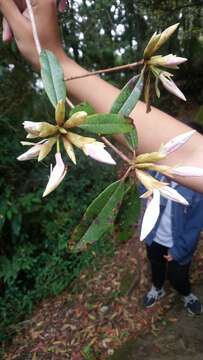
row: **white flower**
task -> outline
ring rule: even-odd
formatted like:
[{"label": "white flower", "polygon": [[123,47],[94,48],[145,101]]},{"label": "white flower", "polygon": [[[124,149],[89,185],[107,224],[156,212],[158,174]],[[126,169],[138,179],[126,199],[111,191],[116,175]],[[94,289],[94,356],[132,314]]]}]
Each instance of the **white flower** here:
[{"label": "white flower", "polygon": [[159,78],[161,81],[164,87],[170,92],[181,99],[185,101],[186,101],[186,99],[184,95],[181,91],[176,85],[170,77],[172,75],[166,72],[162,72],[159,76]]},{"label": "white flower", "polygon": [[140,239],[141,241],[145,239],[148,234],[149,234],[155,225],[158,219],[160,211],[160,192],[156,189],[154,189],[153,194],[152,200],[150,200],[148,205],[146,209],[143,217],[141,230]]},{"label": "white flower", "polygon": [[23,124],[24,128],[28,134],[27,137],[27,138],[44,137],[55,135],[57,132],[58,131],[56,126],[53,125],[48,123],[49,122],[40,122],[24,121]]},{"label": "white flower", "polygon": [[203,176],[203,168],[196,167],[190,166],[178,166],[173,168],[172,168],[170,172],[174,175],[185,176]]},{"label": "white flower", "polygon": [[136,169],[136,174],[141,183],[144,185],[147,190],[140,198],[149,198],[153,195],[152,200],[150,200],[146,208],[143,219],[141,230],[140,240],[144,240],[144,239],[151,231],[156,223],[159,216],[160,210],[160,195],[168,199],[179,203],[183,205],[189,205],[186,199],[174,189],[166,183],[159,181],[141,170]]},{"label": "white flower", "polygon": [[161,146],[160,151],[162,153],[166,155],[166,156],[172,152],[176,150],[185,144],[193,135],[196,131],[197,130],[191,130],[177,136],[173,138],[168,142],[165,144]]},{"label": "white flower", "polygon": [[89,156],[94,159],[101,162],[113,165],[117,164],[116,163],[109,153],[104,149],[105,145],[101,142],[96,141],[94,142],[85,144],[82,149],[87,156]]},{"label": "white flower", "polygon": [[59,152],[55,154],[56,164],[53,169],[52,171],[51,169],[49,180],[45,190],[43,194],[43,197],[47,196],[50,193],[56,189],[62,181],[65,176],[67,172],[67,168],[64,164],[60,153]]},{"label": "white flower", "polygon": [[47,141],[43,140],[35,144],[34,143],[26,142],[21,142],[22,145],[34,145],[31,148],[24,153],[17,157],[17,160],[22,161],[30,160],[38,157],[43,144],[47,143],[45,142]]},{"label": "white flower", "polygon": [[188,58],[178,57],[176,55],[170,54],[168,55],[167,55],[162,58],[163,62],[163,65],[168,67],[173,68],[182,63],[188,60],[186,59]]},{"label": "white flower", "polygon": [[189,205],[189,204],[185,198],[177,191],[169,186],[162,186],[164,187],[160,187],[159,190],[161,195],[166,198],[179,203],[183,205]]},{"label": "white flower", "polygon": [[24,121],[23,124],[24,128],[27,133],[37,137],[37,135],[38,137],[41,130],[42,122],[36,122],[28,121]]},{"label": "white flower", "polygon": [[178,65],[188,60],[186,59],[188,58],[177,57],[176,55],[170,54],[165,56],[159,55],[151,57],[149,61],[148,62],[149,65],[158,66],[162,66],[170,68],[177,68],[177,64]]}]

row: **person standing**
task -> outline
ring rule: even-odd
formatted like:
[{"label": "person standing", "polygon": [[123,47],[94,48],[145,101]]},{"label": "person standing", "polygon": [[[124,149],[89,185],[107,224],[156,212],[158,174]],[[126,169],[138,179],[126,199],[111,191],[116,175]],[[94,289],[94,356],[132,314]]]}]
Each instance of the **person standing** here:
[{"label": "person standing", "polygon": [[165,295],[164,284],[167,276],[173,288],[182,296],[185,307],[189,313],[197,315],[201,314],[203,308],[197,296],[192,293],[190,281],[190,269],[192,258],[197,246],[201,230],[203,227],[203,195],[179,184],[172,180],[166,179],[163,175],[157,174],[156,178],[170,182],[170,186],[176,189],[189,202],[189,207],[161,197],[160,212],[159,218],[154,228],[145,239],[147,251],[147,255],[150,263],[152,280],[152,287],[144,297],[143,302],[144,307],[148,308],[152,306],[161,298]]}]

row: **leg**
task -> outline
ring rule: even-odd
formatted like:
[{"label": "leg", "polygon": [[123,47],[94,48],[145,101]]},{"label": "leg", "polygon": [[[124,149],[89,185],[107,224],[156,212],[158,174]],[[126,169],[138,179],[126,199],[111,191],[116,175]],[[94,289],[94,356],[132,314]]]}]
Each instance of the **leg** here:
[{"label": "leg", "polygon": [[191,263],[185,264],[186,265],[181,265],[175,261],[174,260],[168,263],[168,278],[171,284],[174,288],[176,290],[182,295],[184,296],[188,296],[189,295],[191,291],[191,287],[189,277],[189,272]]},{"label": "leg", "polygon": [[168,249],[165,247],[155,242],[151,242],[153,243],[149,247],[147,244],[147,255],[150,262],[152,278],[152,282],[154,286],[158,289],[162,289],[165,280],[166,274],[166,261],[163,256],[167,254]]}]

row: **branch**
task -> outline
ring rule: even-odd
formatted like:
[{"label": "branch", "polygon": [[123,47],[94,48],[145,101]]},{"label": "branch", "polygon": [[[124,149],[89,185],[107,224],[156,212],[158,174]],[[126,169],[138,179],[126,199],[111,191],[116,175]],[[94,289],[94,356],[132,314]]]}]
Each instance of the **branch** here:
[{"label": "branch", "polygon": [[73,77],[68,78],[64,78],[65,81],[69,81],[73,80],[87,77],[99,74],[106,73],[114,72],[122,70],[134,69],[136,67],[143,64],[144,62],[143,58],[142,60],[140,60],[140,61],[124,65],[114,67],[110,68],[103,69],[95,71],[92,72],[84,75],[81,75]]}]

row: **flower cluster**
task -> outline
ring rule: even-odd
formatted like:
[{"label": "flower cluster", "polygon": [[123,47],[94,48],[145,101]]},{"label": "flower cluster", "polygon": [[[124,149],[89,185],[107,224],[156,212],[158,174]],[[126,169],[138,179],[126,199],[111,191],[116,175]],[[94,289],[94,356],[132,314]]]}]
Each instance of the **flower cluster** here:
[{"label": "flower cluster", "polygon": [[49,180],[46,188],[42,197],[46,196],[55,189],[61,183],[67,172],[67,167],[63,162],[60,151],[60,143],[62,142],[65,150],[68,156],[75,165],[76,163],[76,158],[74,150],[74,147],[81,149],[85,155],[90,157],[98,161],[113,165],[116,164],[112,157],[105,149],[105,145],[93,138],[82,136],[74,132],[70,131],[70,129],[75,128],[86,121],[87,117],[87,113],[84,111],[75,112],[68,120],[65,120],[65,105],[63,101],[59,101],[56,107],[55,115],[56,125],[51,124],[47,122],[37,122],[25,121],[23,124],[26,131],[28,139],[41,138],[43,139],[36,143],[25,141],[21,142],[22,145],[31,146],[28,151],[20,155],[17,159],[20,161],[30,160],[36,158],[41,162],[50,153],[55,143],[57,147],[57,151],[55,155],[56,163],[53,169],[51,169]]},{"label": "flower cluster", "polygon": [[148,190],[140,197],[144,198],[148,198],[148,204],[144,213],[141,231],[140,240],[143,240],[152,230],[159,216],[160,210],[160,195],[164,197],[182,204],[185,205],[189,205],[186,199],[174,189],[165,182],[159,181],[143,170],[156,171],[171,178],[175,175],[184,176],[203,176],[203,169],[201,168],[190,166],[176,166],[172,167],[164,165],[156,164],[156,163],[165,158],[172,152],[178,149],[190,139],[196,130],[192,130],[177,136],[165,144],[162,144],[158,152],[147,153],[137,156],[133,164],[137,178],[144,186]]},{"label": "flower cluster", "polygon": [[[171,78],[174,75],[161,68],[164,67],[173,69],[177,69],[179,65],[188,60],[182,57],[179,57],[175,55],[171,54],[164,56],[160,55],[152,56],[169,38],[174,32],[177,28],[179,24],[178,23],[171,26],[166,29],[160,34],[154,33],[146,47],[144,51],[144,57],[145,63],[148,67],[150,71],[155,77],[155,90],[158,98],[160,96],[160,92],[158,86],[159,80],[167,90],[173,94],[186,102],[186,99],[184,95]],[[145,93],[149,93],[149,89],[145,89]]]}]

